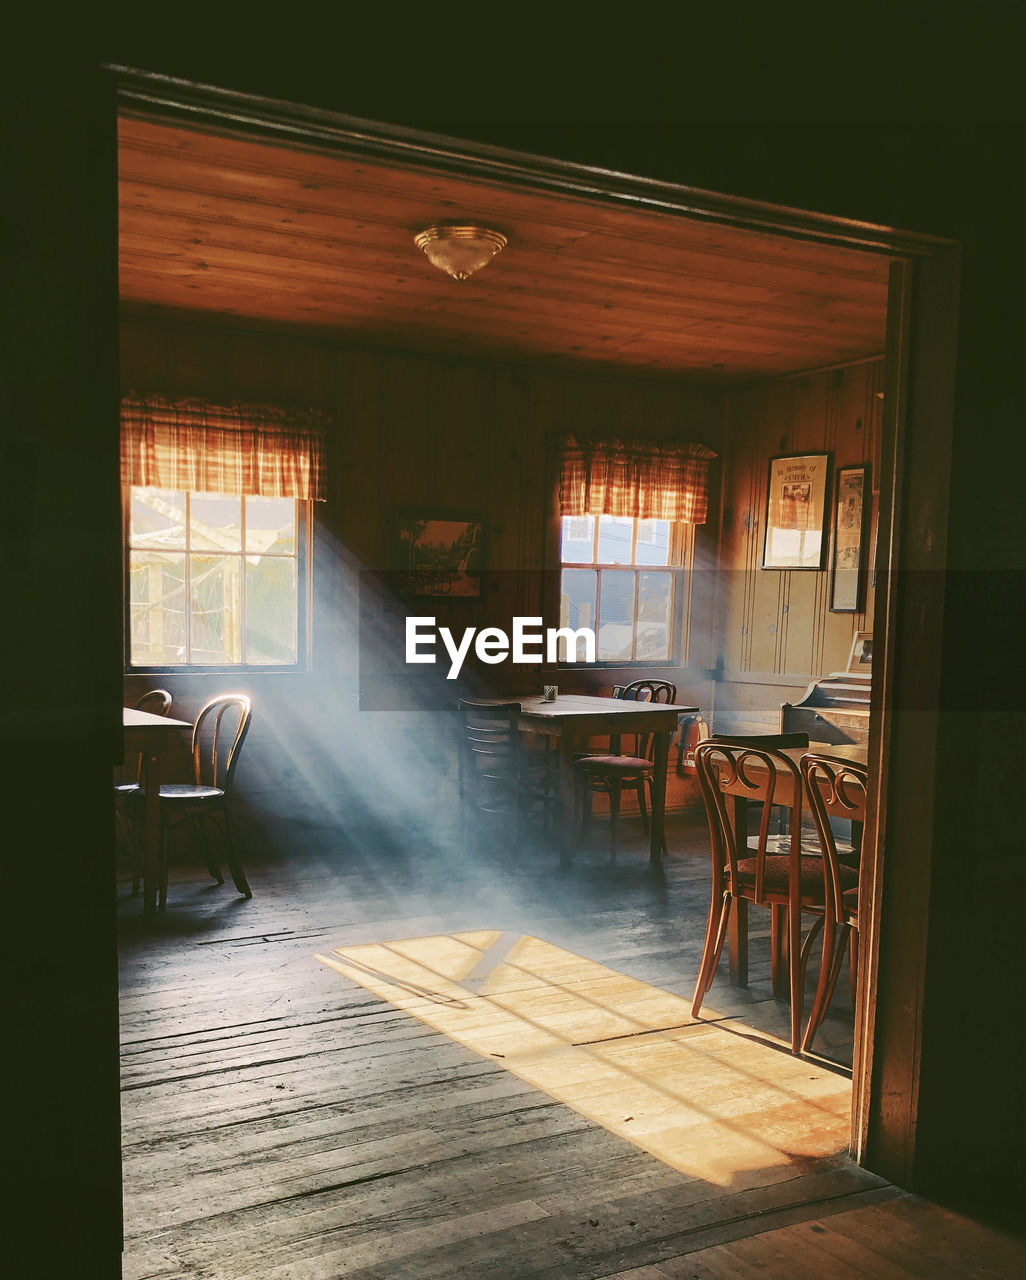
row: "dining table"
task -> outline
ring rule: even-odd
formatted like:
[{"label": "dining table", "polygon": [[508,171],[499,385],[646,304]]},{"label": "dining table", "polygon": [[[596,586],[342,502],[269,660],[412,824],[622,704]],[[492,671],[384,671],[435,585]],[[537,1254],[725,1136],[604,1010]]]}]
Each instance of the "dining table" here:
[{"label": "dining table", "polygon": [[559,788],[559,845],[561,866],[568,867],[572,862],[575,840],[575,759],[593,737],[607,735],[614,739],[623,734],[641,733],[652,736],[653,779],[649,837],[650,860],[653,865],[661,866],[665,818],[665,800],[669,742],[683,715],[698,713],[699,707],[580,694],[560,694],[552,701],[539,696],[520,699],[516,722],[517,729],[554,739],[558,752]]},{"label": "dining table", "polygon": [[192,730],[192,723],[131,708],[123,707],[123,738],[125,755],[138,754],[142,762],[141,784],[144,794],[142,855],[143,883],[143,910],[145,915],[156,914],[160,855],[160,810],[159,803],[163,755],[178,741],[182,730]]},{"label": "dining table", "polygon": [[[748,901],[739,897],[735,902],[730,916],[727,942],[730,981],[736,986],[745,987],[748,983]],[[789,981],[785,951],[787,943],[786,906],[771,906],[771,968],[773,992],[777,998],[789,998]],[[749,791],[738,777],[731,779],[725,772],[719,780],[722,793],[733,798],[728,810],[738,858],[747,857]],[[777,753],[791,760],[800,773],[801,758],[808,754],[824,755],[838,761],[866,765],[868,758],[867,745],[858,743],[840,744],[810,742],[808,746],[782,749]],[[795,805],[794,780],[789,770],[778,769],[772,804],[793,814]]]}]

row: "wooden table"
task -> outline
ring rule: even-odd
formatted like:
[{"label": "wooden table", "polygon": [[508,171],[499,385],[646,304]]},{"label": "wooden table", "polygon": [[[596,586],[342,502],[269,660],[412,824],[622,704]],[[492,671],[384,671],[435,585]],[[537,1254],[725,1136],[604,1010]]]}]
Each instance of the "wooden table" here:
[{"label": "wooden table", "polygon": [[[729,974],[733,984],[742,987],[748,984],[748,900],[735,899],[729,922],[728,939]],[[786,999],[789,995],[788,967],[783,963],[786,944],[786,907],[774,905],[771,909],[771,965],[774,996]],[[726,777],[721,777],[721,788],[725,794],[733,797],[730,816],[738,858],[748,857],[748,792],[739,781],[729,784]],[[824,755],[837,760],[867,765],[867,746],[860,744],[833,744],[810,742],[809,748],[788,748],[778,753],[789,758],[800,771],[800,759],[807,754]],[[774,792],[774,805],[791,810],[794,804],[793,779],[789,771],[777,770],[777,782]],[[750,768],[761,767],[758,762],[751,761]]]},{"label": "wooden table", "polygon": [[670,738],[677,727],[680,715],[698,712],[697,707],[572,694],[561,695],[551,703],[539,697],[521,699],[517,722],[518,729],[555,738],[559,750],[560,807],[560,858],[563,865],[568,866],[572,860],[575,819],[574,791],[575,785],[575,751],[580,750],[591,736],[641,732],[653,735],[653,781],[650,829],[650,861],[656,865],[661,865],[665,810],[665,790]]},{"label": "wooden table", "polygon": [[160,771],[161,756],[173,742],[173,735],[193,728],[190,723],[125,707],[123,713],[124,747],[126,755],[139,754],[142,760],[141,784],[145,793],[143,856],[143,914],[155,914],[159,876],[160,819],[159,813]]}]

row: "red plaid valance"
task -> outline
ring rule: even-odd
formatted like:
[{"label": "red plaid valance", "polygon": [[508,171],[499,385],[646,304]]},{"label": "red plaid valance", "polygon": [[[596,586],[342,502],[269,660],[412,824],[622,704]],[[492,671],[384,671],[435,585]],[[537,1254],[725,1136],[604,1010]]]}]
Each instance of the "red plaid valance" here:
[{"label": "red plaid valance", "polygon": [[700,524],[707,519],[709,462],[717,455],[703,444],[593,438],[570,435],[563,440],[559,498],[562,516],[607,515]]},{"label": "red plaid valance", "polygon": [[189,398],[171,400],[159,395],[130,395],[122,400],[122,479],[125,484],[169,489],[320,500],[325,500],[324,419],[319,412],[250,404],[216,405]]}]

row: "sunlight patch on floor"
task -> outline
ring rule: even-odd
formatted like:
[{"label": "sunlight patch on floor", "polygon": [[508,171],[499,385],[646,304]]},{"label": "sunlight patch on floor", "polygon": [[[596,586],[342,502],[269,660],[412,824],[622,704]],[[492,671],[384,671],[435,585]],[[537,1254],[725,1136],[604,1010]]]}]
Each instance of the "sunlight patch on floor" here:
[{"label": "sunlight patch on floor", "polygon": [[[481,931],[339,948],[316,959],[387,1001],[683,1173],[727,1186],[737,1173],[803,1158],[833,1155],[847,1148],[851,1081],[811,1062],[790,1056],[710,1022],[693,1020],[686,1000],[539,939],[507,931]],[[719,1016],[704,1008],[707,1020]]]}]

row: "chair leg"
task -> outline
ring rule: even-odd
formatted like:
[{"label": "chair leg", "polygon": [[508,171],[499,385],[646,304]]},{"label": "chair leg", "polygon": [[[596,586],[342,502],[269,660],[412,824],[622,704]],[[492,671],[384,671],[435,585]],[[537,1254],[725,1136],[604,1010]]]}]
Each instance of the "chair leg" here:
[{"label": "chair leg", "polygon": [[643,777],[638,779],[635,785],[636,792],[638,799],[643,831],[647,835],[649,832],[649,818],[645,795],[646,783],[646,779]]},{"label": "chair leg", "polygon": [[160,823],[159,858],[158,910],[163,912],[166,908],[168,879],[168,853],[169,823],[167,817],[162,815]]},{"label": "chair leg", "polygon": [[801,1031],[801,1020],[804,1002],[804,996],[802,980],[801,913],[799,907],[788,907],[788,953],[790,984],[791,1043],[791,1052],[796,1055],[800,1053]]},{"label": "chair leg", "polygon": [[194,814],[191,819],[199,837],[205,863],[210,874],[218,885],[224,885],[224,878],[216,861],[213,856],[203,820],[204,814]]},{"label": "chair leg", "polygon": [[227,808],[222,811],[224,820],[226,853],[230,871],[237,890],[247,898],[252,898],[252,892],[241,865],[236,856],[229,815]]},{"label": "chair leg", "polygon": [[610,780],[608,788],[610,821],[611,862],[616,862],[617,852],[617,830],[620,811],[621,790],[619,782]]},{"label": "chair leg", "polygon": [[698,1017],[705,996],[711,987],[721,954],[726,935],[733,898],[729,891],[724,893],[718,913],[714,902],[711,906],[702,958],[691,1012],[693,1017]]},{"label": "chair leg", "polygon": [[849,925],[841,923],[839,937],[836,922],[828,916],[823,927],[823,950],[819,978],[813,1005],[801,1043],[801,1050],[804,1054],[810,1050],[816,1034],[824,1019],[835,989],[846,946]]}]

